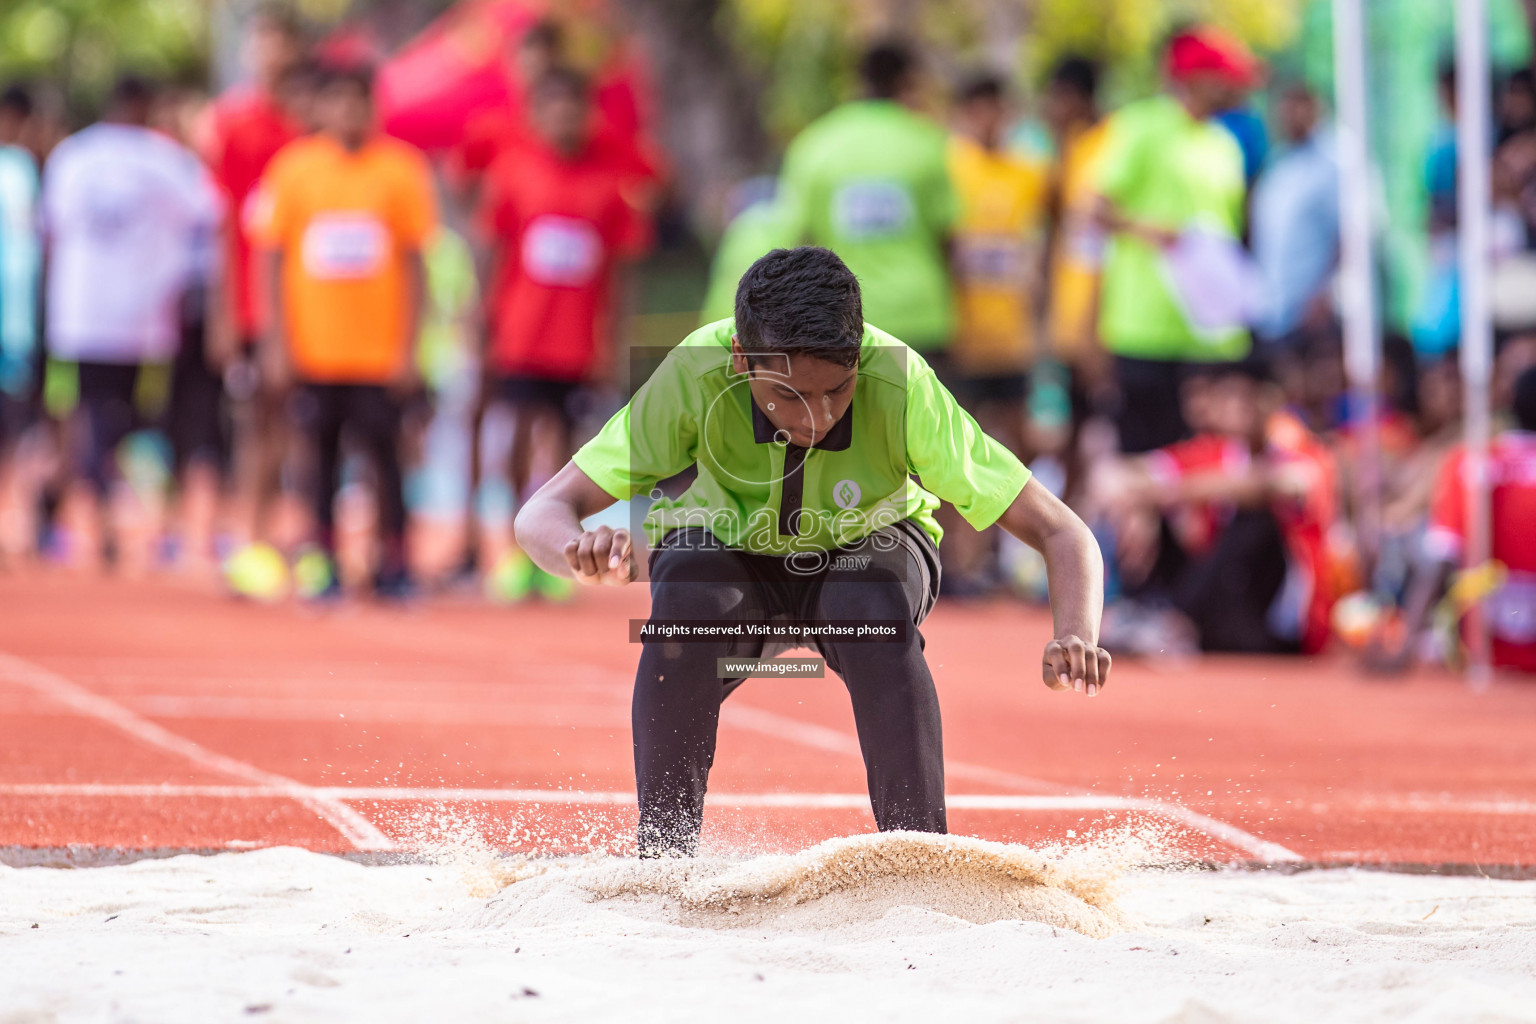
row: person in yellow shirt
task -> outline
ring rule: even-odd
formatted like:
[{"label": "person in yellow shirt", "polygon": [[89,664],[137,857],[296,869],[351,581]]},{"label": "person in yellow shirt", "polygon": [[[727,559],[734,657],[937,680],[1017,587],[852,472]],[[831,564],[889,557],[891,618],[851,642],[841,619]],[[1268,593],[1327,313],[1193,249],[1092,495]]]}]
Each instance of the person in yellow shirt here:
[{"label": "person in yellow shirt", "polygon": [[1051,190],[1052,224],[1048,278],[1048,308],[1046,330],[1052,354],[1075,370],[1075,376],[1094,376],[1094,370],[1107,370],[1097,338],[1098,277],[1105,237],[1093,218],[1095,197],[1094,170],[1108,136],[1107,120],[1100,115],[1096,97],[1098,74],[1096,65],[1082,57],[1066,57],[1053,68],[1041,110],[1056,144],[1056,162],[1052,170]]},{"label": "person in yellow shirt", "polygon": [[303,428],[315,446],[318,474],[314,508],[319,557],[297,567],[300,587],[316,597],[336,596],[334,500],[339,486],[341,435],[345,429],[366,449],[376,472],[381,554],[375,578],[375,593],[384,598],[404,598],[414,592],[405,552],[405,511],[398,441],[404,400],[419,385],[415,349],[420,327],[424,281],[422,251],[436,224],[432,184],[425,157],[411,146],[375,133],[371,76],[365,69],[327,69],[315,103],[319,132],[289,144],[275,156],[262,181],[251,231],[266,260],[270,328],[262,346],[263,378],[275,387],[300,386]]},{"label": "person in yellow shirt", "polygon": [[[957,95],[947,164],[960,209],[953,233],[953,273],[959,329],[940,366],[956,397],[986,431],[1019,456],[1027,457],[1029,370],[1036,354],[1038,302],[1048,188],[1047,167],[1003,147],[1009,109],[1003,80],[986,73],[966,81]],[[945,553],[946,590],[952,593],[992,589],[987,574],[992,545],[956,518]]]}]

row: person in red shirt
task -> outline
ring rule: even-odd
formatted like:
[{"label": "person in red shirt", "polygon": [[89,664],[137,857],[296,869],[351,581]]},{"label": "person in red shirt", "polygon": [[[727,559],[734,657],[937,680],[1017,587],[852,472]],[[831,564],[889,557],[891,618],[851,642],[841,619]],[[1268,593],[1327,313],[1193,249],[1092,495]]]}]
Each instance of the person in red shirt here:
[{"label": "person in red shirt", "polygon": [[284,398],[270,387],[260,388],[254,352],[257,340],[265,329],[259,261],[253,260],[247,229],[254,198],[268,164],[281,148],[307,131],[296,111],[290,89],[297,81],[304,45],[300,26],[288,8],[269,6],[258,11],[249,23],[243,53],[251,75],[251,83],[228,90],[214,104],[202,150],[204,158],[227,198],[229,211],[225,240],[225,306],[230,312],[229,322],[211,325],[210,350],[214,363],[225,371],[226,388],[234,404],[234,463],[240,500],[250,518],[249,530],[254,540],[266,539],[269,517],[280,490],[280,470],[287,443],[280,406]]},{"label": "person in red shirt", "polygon": [[[536,134],[530,122],[528,108],[530,91],[549,71],[566,63],[565,34],[559,22],[545,17],[508,41],[505,59],[505,94],[502,101],[474,114],[466,122],[460,142],[450,156],[449,173],[466,198],[476,200],[486,174],[504,153],[529,143]],[[650,201],[649,190],[664,176],[662,157],[648,137],[644,107],[637,85],[641,78],[641,71],[621,50],[590,87],[590,146],[604,151],[606,158],[626,171],[635,202]]]},{"label": "person in red shirt", "polygon": [[[520,501],[532,493],[570,458],[574,412],[584,386],[600,373],[607,359],[620,266],[642,251],[648,240],[649,222],[625,197],[625,169],[594,143],[590,127],[590,92],[586,78],[567,68],[548,71],[533,87],[531,98],[532,138],[503,154],[488,174],[483,220],[496,261],[487,314],[492,398],[507,402],[515,412],[510,473],[515,497]],[[563,596],[568,581],[539,572],[525,556],[515,550],[497,566],[490,581],[493,595],[520,600],[536,585],[549,597]]]},{"label": "person in red shirt", "polygon": [[1204,383],[1204,413],[1210,432],[1138,457],[1117,490],[1117,513],[1121,523],[1166,514],[1173,529],[1163,538],[1177,547],[1176,567],[1168,574],[1167,599],[1193,630],[1201,650],[1261,653],[1316,653],[1326,644],[1333,601],[1326,565],[1328,532],[1337,515],[1335,467],[1326,446],[1284,407],[1284,396],[1262,359],[1251,357],[1243,362],[1212,366]]},{"label": "person in red shirt", "polygon": [[[1531,528],[1536,522],[1536,368],[1530,368],[1516,379],[1511,400],[1516,428],[1499,433],[1491,445],[1487,466],[1492,520],[1491,558],[1504,567],[1502,581],[1483,605],[1492,641],[1493,665],[1528,673],[1536,672],[1536,532]],[[1465,566],[1468,465],[1466,449],[1460,445],[1451,452],[1439,475],[1423,545],[1424,559],[1409,592],[1401,647],[1389,651],[1379,644],[1368,653],[1369,664],[1379,670],[1404,669],[1415,654],[1415,639],[1420,636],[1433,604],[1455,568],[1477,568]]]}]

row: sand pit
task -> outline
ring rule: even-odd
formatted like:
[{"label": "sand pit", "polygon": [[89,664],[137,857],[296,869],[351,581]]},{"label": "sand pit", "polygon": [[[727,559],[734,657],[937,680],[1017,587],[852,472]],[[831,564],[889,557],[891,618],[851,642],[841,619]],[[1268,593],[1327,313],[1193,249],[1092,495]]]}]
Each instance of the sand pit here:
[{"label": "sand pit", "polygon": [[1126,868],[1129,844],[1038,851],[962,839],[890,836],[836,840],[790,856],[643,863],[623,858],[505,861],[468,847],[431,863],[374,868],[289,848],[77,870],[0,869],[0,1023],[127,1020],[616,1021],[948,1020],[1208,1024],[1215,1022],[1536,1022],[1536,883],[1339,871],[1284,874]]}]

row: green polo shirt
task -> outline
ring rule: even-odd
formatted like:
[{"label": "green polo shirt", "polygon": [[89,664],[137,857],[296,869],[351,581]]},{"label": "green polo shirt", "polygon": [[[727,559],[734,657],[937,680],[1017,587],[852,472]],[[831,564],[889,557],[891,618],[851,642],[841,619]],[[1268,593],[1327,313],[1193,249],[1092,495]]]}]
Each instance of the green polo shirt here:
[{"label": "green polo shirt", "polygon": [[[1175,231],[1199,225],[1237,238],[1241,231],[1245,186],[1241,150],[1232,134],[1218,123],[1197,121],[1173,97],[1159,96],[1127,105],[1113,115],[1095,177],[1096,188],[1130,218]],[[1099,329],[1106,349],[1118,355],[1160,360],[1217,360],[1242,358],[1249,344],[1245,330],[1203,335],[1190,325],[1167,280],[1161,253],[1152,245],[1123,233],[1111,237],[1102,269]]]},{"label": "green polo shirt", "polygon": [[959,210],[947,168],[947,135],[938,124],[891,100],[870,100],[843,104],[807,127],[788,147],[781,173],[781,195],[799,241],[827,247],[837,252],[860,280],[866,320],[924,352],[947,344],[954,330],[953,298],[943,246]]},{"label": "green polo shirt", "polygon": [[995,522],[1019,494],[1031,474],[1006,448],[985,434],[958,404],[919,355],[891,335],[866,324],[854,396],[847,413],[814,448],[776,442],[772,426],[752,400],[746,377],[731,370],[733,318],[701,327],[673,349],[625,408],[573,456],[575,464],[614,499],[627,499],[696,464],[698,477],[682,496],[655,500],[644,527],[653,547],[670,530],[690,526],[706,527],[725,545],[764,554],[822,551],[845,545],[909,517],[937,543],[943,534],[933,516],[941,498],[953,503],[971,525],[981,530]]}]

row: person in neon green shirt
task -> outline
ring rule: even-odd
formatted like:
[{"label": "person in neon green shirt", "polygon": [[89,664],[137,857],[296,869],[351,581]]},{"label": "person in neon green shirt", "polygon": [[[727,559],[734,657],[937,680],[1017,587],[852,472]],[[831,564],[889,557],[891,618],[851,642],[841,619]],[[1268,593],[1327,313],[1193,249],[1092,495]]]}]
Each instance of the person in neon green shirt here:
[{"label": "person in neon green shirt", "polygon": [[1241,149],[1233,136],[1212,118],[1238,87],[1252,80],[1253,60],[1241,44],[1211,29],[1193,29],[1174,37],[1165,59],[1170,91],[1126,106],[1112,116],[1095,175],[1098,220],[1111,234],[1102,269],[1099,329],[1103,345],[1115,358],[1121,410],[1119,421],[1122,449],[1138,454],[1181,440],[1187,430],[1178,404],[1183,363],[1240,360],[1250,346],[1246,330],[1229,330],[1212,337],[1194,328],[1168,280],[1166,253],[1191,228],[1236,238],[1241,232],[1245,187]]},{"label": "person in neon green shirt", "polygon": [[860,280],[868,322],[897,336],[924,353],[946,346],[954,330],[954,314],[947,260],[948,237],[958,211],[947,167],[947,135],[940,126],[916,111],[919,83],[915,56],[901,44],[873,46],[860,65],[867,98],[841,105],[804,129],[787,150],[781,173],[783,200],[796,240],[836,250]]},{"label": "person in neon green shirt", "polygon": [[[1046,685],[1095,695],[1107,678],[1110,657],[1097,647],[1103,576],[1102,558],[1088,528],[962,410],[919,354],[863,319],[859,282],[836,254],[817,246],[773,251],[755,262],[739,282],[734,317],[698,329],[674,349],[630,401],[518,514],[517,543],[545,569],[593,585],[624,585],[640,577],[637,546],[628,529],[584,529],[581,522],[616,502],[649,492],[654,501],[645,517],[652,610],[638,669],[634,697],[634,735],[642,856],[694,853],[721,702],[752,671],[737,662],[798,645],[818,648],[849,689],[865,757],[874,815],[880,829],[946,830],[938,702],[918,629],[939,592],[938,527],[932,513],[943,497],[980,530],[994,523],[1045,553],[1056,629],[1040,663]],[[697,478],[680,496],[667,499],[657,485],[691,467]],[[873,630],[878,639],[866,643],[844,631]]]},{"label": "person in neon green shirt", "polygon": [[[773,249],[796,244],[798,229],[777,196],[773,179],[751,179],[737,190],[741,192],[755,190],[760,194],[740,206],[739,210],[730,220],[722,234],[713,259],[700,322],[706,324],[730,317],[733,312],[736,288],[743,273],[760,257]],[[763,195],[765,183],[771,187],[769,194]]]}]

